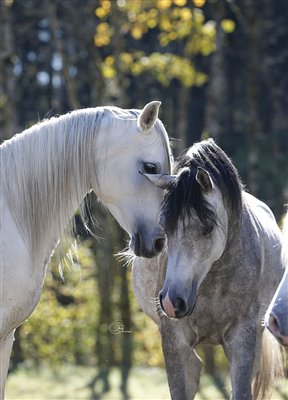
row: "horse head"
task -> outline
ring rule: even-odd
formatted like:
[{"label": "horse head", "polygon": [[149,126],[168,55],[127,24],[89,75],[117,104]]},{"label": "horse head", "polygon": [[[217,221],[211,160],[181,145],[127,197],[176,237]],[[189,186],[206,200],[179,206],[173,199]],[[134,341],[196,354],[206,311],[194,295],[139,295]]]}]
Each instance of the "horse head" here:
[{"label": "horse head", "polygon": [[97,147],[102,146],[103,150],[98,160],[97,181],[94,186],[98,187],[97,194],[100,199],[108,208],[120,224],[130,235],[130,246],[135,255],[149,258],[155,256],[163,250],[166,242],[166,236],[158,220],[158,216],[163,198],[163,189],[151,184],[146,175],[156,178],[171,173],[171,163],[172,159],[167,132],[158,117],[159,108],[161,103],[157,101],[149,102],[142,110],[122,110],[111,107],[110,111],[113,115],[113,129],[109,129],[109,144],[103,140],[103,147],[99,141]]},{"label": "horse head", "polygon": [[[231,207],[241,208],[239,203],[231,201],[230,208],[225,200],[229,191],[232,198],[237,195],[241,199],[240,187],[236,173],[229,159],[213,141],[209,140],[194,145],[180,160],[176,169],[176,176],[167,176],[162,181],[162,187],[167,187],[160,219],[166,232],[168,241],[168,261],[165,281],[159,295],[161,307],[168,317],[181,318],[192,313],[200,286],[214,263],[220,259],[224,252],[227,244],[228,230],[228,223]],[[223,182],[226,180],[225,173],[229,178],[227,185]],[[226,167],[222,167],[226,162]]]}]

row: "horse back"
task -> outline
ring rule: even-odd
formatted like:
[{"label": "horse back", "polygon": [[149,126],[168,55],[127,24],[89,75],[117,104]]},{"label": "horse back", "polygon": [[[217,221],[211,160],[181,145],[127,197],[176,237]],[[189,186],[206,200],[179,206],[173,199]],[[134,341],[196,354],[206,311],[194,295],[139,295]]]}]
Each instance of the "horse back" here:
[{"label": "horse back", "polygon": [[244,193],[244,212],[242,236],[244,244],[244,249],[248,247],[252,249],[253,245],[260,258],[261,264],[261,273],[265,274],[265,271],[273,270],[277,275],[277,270],[282,270],[283,264],[281,255],[282,249],[282,236],[281,231],[270,208],[264,203],[248,193]]},{"label": "horse back", "polygon": [[263,314],[267,308],[275,290],[281,279],[284,271],[283,258],[281,257],[282,249],[282,235],[272,212],[268,206],[250,194],[245,193],[243,197],[246,210],[246,216],[244,219],[244,225],[246,219],[246,228],[243,233],[244,237],[244,248],[250,247],[253,252],[252,246],[254,246],[254,252],[256,255],[256,263],[254,267],[257,272],[257,280],[255,289],[258,293],[259,302],[261,303],[261,313]]}]

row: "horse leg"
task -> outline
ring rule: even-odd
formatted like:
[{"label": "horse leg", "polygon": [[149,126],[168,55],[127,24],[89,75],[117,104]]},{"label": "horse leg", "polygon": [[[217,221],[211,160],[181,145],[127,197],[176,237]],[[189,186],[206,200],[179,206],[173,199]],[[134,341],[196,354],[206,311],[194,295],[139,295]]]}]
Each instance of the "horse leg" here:
[{"label": "horse leg", "polygon": [[0,341],[0,399],[3,400],[4,398],[5,381],[7,376],[9,365],[10,356],[11,354],[14,337],[14,331],[10,333],[4,338],[1,338]]},{"label": "horse leg", "polygon": [[257,329],[254,321],[242,321],[241,325],[229,331],[224,340],[223,346],[230,364],[230,372],[232,387],[232,400],[252,400],[251,383],[252,381],[253,367],[255,359],[256,343]]},{"label": "horse leg", "polygon": [[169,387],[172,400],[193,400],[198,390],[201,368],[202,363],[196,353],[190,345],[184,335],[183,330],[180,325],[180,321],[161,320],[160,332],[162,341],[162,349],[164,356]]}]

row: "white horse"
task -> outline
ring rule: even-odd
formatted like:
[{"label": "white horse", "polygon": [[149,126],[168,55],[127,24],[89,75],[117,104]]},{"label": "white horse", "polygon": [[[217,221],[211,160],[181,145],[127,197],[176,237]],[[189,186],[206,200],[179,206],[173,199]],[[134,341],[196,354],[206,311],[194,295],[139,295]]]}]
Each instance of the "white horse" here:
[{"label": "white horse", "polygon": [[129,233],[131,240],[130,246],[136,255],[144,257],[152,257],[161,252],[165,244],[165,235],[157,220],[157,216],[162,200],[162,190],[153,186],[142,174],[169,174],[171,167],[171,156],[168,137],[163,124],[157,119],[160,102],[154,101],[146,105],[143,110],[125,110],[114,107],[103,107],[79,110],[35,125],[2,144],[0,148],[1,165],[0,184],[0,277],[1,281],[0,292],[0,394],[4,398],[4,384],[7,374],[13,339],[14,330],[29,317],[39,300],[47,263],[64,229],[88,192],[94,190],[99,199],[110,211],[123,228]]}]

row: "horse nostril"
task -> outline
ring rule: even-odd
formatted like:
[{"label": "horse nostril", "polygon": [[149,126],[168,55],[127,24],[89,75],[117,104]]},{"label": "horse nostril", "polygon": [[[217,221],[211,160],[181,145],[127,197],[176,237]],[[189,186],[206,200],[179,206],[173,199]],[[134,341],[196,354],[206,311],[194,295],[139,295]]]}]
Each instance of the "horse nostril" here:
[{"label": "horse nostril", "polygon": [[175,309],[179,312],[177,313],[181,313],[181,314],[186,312],[187,308],[186,302],[181,297],[177,297],[175,303]]},{"label": "horse nostril", "polygon": [[161,237],[161,238],[156,239],[154,243],[154,248],[157,253],[161,252],[164,248],[165,244],[165,238]]},{"label": "horse nostril", "polygon": [[163,297],[161,293],[159,295],[159,299],[162,310],[163,310],[163,302],[162,304]]},{"label": "horse nostril", "polygon": [[133,234],[130,245],[133,251],[136,256],[142,256],[143,249],[142,248],[142,243],[140,234],[137,232]]}]

